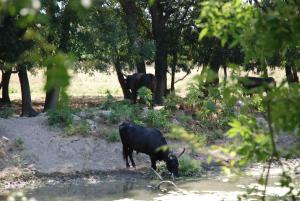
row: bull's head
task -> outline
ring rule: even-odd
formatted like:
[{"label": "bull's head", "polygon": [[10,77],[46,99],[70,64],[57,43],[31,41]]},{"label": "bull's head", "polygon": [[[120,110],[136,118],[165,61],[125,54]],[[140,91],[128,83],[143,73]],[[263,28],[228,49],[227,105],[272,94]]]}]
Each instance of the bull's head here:
[{"label": "bull's head", "polygon": [[178,158],[184,153],[185,149],[185,147],[182,152],[177,156],[175,154],[171,153],[169,155],[167,160],[166,161],[167,168],[169,172],[176,177],[180,176],[179,175],[178,168],[179,165]]}]

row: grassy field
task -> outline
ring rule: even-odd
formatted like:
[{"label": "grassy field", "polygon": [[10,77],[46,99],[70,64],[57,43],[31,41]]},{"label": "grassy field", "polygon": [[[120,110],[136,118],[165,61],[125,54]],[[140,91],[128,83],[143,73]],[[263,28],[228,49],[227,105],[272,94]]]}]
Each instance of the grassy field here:
[{"label": "grassy field", "polygon": [[[75,97],[85,98],[92,97],[102,97],[106,95],[106,91],[109,90],[113,96],[120,97],[122,96],[122,92],[120,86],[118,82],[116,73],[113,70],[110,74],[102,73],[97,72],[93,74],[77,73],[71,72],[72,77],[68,92],[70,96]],[[33,74],[29,72],[29,77],[31,89],[32,99],[34,101],[40,101],[44,100],[45,94],[43,89],[45,82],[44,71],[39,71]],[[201,72],[201,68],[193,70],[191,74],[186,77],[183,81],[178,82],[175,86],[177,93],[183,96],[185,95],[188,87],[188,83],[192,82],[194,76]],[[12,100],[20,100],[21,97],[20,86],[17,74],[13,74],[10,84],[10,96]],[[269,75],[274,77],[277,82],[280,82],[284,78],[285,74],[283,70],[278,69],[274,71],[269,71]],[[176,73],[176,80],[182,78],[185,74],[184,72]],[[154,67],[149,65],[146,72],[154,73]],[[220,73],[221,80],[223,76],[223,71],[221,68]],[[170,81],[170,76],[168,73],[168,84]],[[249,73],[249,75],[253,75],[253,73]],[[243,76],[247,73],[242,73]]]}]

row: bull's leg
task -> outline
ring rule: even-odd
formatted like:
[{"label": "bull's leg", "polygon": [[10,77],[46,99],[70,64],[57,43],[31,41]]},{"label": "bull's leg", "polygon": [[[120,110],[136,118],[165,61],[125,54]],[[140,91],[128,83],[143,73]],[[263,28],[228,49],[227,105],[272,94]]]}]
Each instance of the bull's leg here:
[{"label": "bull's leg", "polygon": [[129,149],[129,157],[133,167],[135,168],[135,166],[136,166],[132,156],[133,152],[133,149]]},{"label": "bull's leg", "polygon": [[137,100],[137,92],[138,91],[134,90],[132,92],[132,99],[135,104]]},{"label": "bull's leg", "polygon": [[151,157],[151,166],[155,171],[156,169],[156,159],[153,157]]},{"label": "bull's leg", "polygon": [[126,167],[129,168],[130,166],[128,161],[129,149],[128,147],[124,146],[123,147],[123,157],[126,163]]}]

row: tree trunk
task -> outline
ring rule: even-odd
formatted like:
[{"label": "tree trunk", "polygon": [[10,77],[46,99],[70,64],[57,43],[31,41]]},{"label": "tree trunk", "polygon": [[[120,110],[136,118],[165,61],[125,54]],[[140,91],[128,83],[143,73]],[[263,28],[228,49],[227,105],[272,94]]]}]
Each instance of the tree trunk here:
[{"label": "tree trunk", "polygon": [[21,116],[32,117],[37,115],[38,114],[32,107],[31,96],[30,91],[30,87],[28,78],[27,74],[27,70],[25,66],[20,66],[18,75],[21,87],[22,101],[22,112]]},{"label": "tree trunk", "polygon": [[175,52],[173,55],[173,59],[171,69],[171,92],[174,92],[175,90],[175,77],[177,62],[177,55]]},{"label": "tree trunk", "polygon": [[152,29],[156,46],[155,63],[155,74],[157,81],[157,85],[156,90],[154,96],[154,103],[160,105],[164,104],[163,103],[163,99],[165,92],[166,88],[167,72],[167,65],[168,47],[167,42],[166,23],[167,19],[164,15],[164,12],[163,7],[160,2],[161,1],[156,1],[151,5],[150,10],[150,12],[152,20]]},{"label": "tree trunk", "polygon": [[267,78],[268,76],[268,68],[266,66],[263,70],[263,77]]},{"label": "tree trunk", "polygon": [[296,69],[295,68],[294,66],[293,68],[291,64],[286,64],[285,67],[285,71],[288,84],[290,85],[294,83],[299,83],[299,80]]},{"label": "tree trunk", "polygon": [[123,95],[125,100],[126,99],[131,99],[131,94],[128,87],[123,75],[123,74],[121,70],[121,66],[120,66],[119,62],[116,62],[114,65],[115,67],[118,79],[119,82],[122,89]]},{"label": "tree trunk", "polygon": [[45,101],[44,106],[44,110],[42,111],[46,112],[47,110],[56,108],[56,107],[58,103],[59,98],[60,90],[59,88],[53,88],[49,90],[46,93]]},{"label": "tree trunk", "polygon": [[1,83],[2,87],[2,98],[1,102],[4,104],[11,104],[11,103],[9,95],[9,83],[11,75],[11,71],[3,71],[2,74],[2,79]]},{"label": "tree trunk", "polygon": [[154,96],[154,102],[159,105],[162,105],[163,103],[163,99],[165,92],[167,85],[166,87],[167,77],[167,51],[166,47],[165,47],[162,45],[161,47],[160,43],[156,49],[155,64],[155,76],[157,80],[157,85],[156,90]]},{"label": "tree trunk", "polygon": [[145,63],[143,59],[140,60],[142,61],[136,61],[136,65],[137,73],[146,73],[146,68]]},{"label": "tree trunk", "polygon": [[299,77],[298,76],[296,67],[293,65],[292,68],[293,75],[294,79],[293,79],[295,83],[299,83]]},{"label": "tree trunk", "polygon": [[224,70],[224,78],[223,83],[224,81],[224,86],[226,86],[227,82],[227,75],[228,77],[227,72],[227,68],[224,64],[223,68]]},{"label": "tree trunk", "polygon": [[210,78],[208,78],[209,80],[207,84],[211,86],[216,87],[219,83],[219,77],[218,73],[220,68],[220,64],[219,60],[215,57],[211,63],[210,61],[210,68],[212,73],[213,73],[212,75],[208,74],[208,76],[213,76]]},{"label": "tree trunk", "polygon": [[[58,87],[52,87],[54,88],[47,89],[46,94],[44,105],[43,113],[44,112],[45,112],[50,109],[55,109],[58,103],[60,91],[60,88]],[[47,67],[47,71],[48,71],[50,67]],[[48,83],[48,79],[49,79],[47,75],[47,81]]]},{"label": "tree trunk", "polygon": [[287,64],[285,66],[285,71],[288,84],[290,84],[294,82],[294,78],[292,70],[291,65]]}]

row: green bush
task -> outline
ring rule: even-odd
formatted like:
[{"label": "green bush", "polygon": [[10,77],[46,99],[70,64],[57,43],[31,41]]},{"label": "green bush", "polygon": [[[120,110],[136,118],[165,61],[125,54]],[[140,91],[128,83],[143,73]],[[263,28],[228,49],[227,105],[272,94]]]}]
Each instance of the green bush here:
[{"label": "green bush", "polygon": [[177,140],[181,140],[185,141],[190,144],[190,145],[196,149],[200,149],[205,145],[207,140],[205,135],[204,135],[200,133],[196,133],[187,131],[185,128],[177,125],[172,125],[170,130],[166,135],[168,138]]},{"label": "green bush", "polygon": [[115,142],[120,141],[120,136],[118,130],[114,129],[112,131],[110,130],[103,130],[103,135],[106,140],[110,142]]},{"label": "green bush", "polygon": [[66,127],[65,132],[67,136],[71,136],[79,134],[85,136],[89,133],[89,127],[87,122],[85,121],[80,121],[79,124],[73,125],[75,124],[70,124]]},{"label": "green bush", "polygon": [[20,138],[16,138],[14,143],[15,145],[15,147],[19,148],[23,148],[24,143],[23,139]]},{"label": "green bush", "polygon": [[179,121],[185,124],[187,124],[191,121],[193,120],[192,116],[183,114],[181,115],[179,115],[178,118]]},{"label": "green bush", "polygon": [[107,90],[106,93],[106,98],[105,102],[101,104],[100,108],[103,109],[109,109],[111,105],[115,102],[115,99],[111,94],[109,90]]},{"label": "green bush", "polygon": [[51,109],[47,111],[48,121],[49,125],[52,125],[60,127],[65,127],[71,124],[72,122],[72,111],[70,108],[64,107],[63,108]]},{"label": "green bush", "polygon": [[134,120],[138,118],[141,111],[140,106],[137,104],[133,105],[125,101],[121,101],[113,103],[110,107],[111,113],[111,114],[108,118],[108,122],[114,124],[118,123],[123,120],[127,118],[129,118],[132,120]]},{"label": "green bush", "polygon": [[6,108],[1,108],[0,113],[0,118],[7,118],[13,115],[15,111],[13,110],[15,109],[8,107],[4,107]]},{"label": "green bush", "polygon": [[201,172],[201,164],[200,162],[190,158],[186,156],[181,156],[183,157],[179,158],[179,172],[180,176],[191,177],[200,176]]},{"label": "green bush", "polygon": [[144,118],[144,120],[148,126],[152,127],[161,128],[165,128],[169,126],[169,121],[168,119],[169,115],[167,111],[165,110],[148,110]]},{"label": "green bush", "polygon": [[164,104],[167,110],[168,109],[173,111],[178,109],[177,107],[184,104],[182,103],[184,102],[182,98],[183,97],[178,96],[173,92],[172,92],[166,97],[165,102],[165,104]]},{"label": "green bush", "polygon": [[137,94],[138,92],[138,96],[142,102],[149,106],[151,106],[152,98],[152,91],[149,89],[145,87],[140,87],[142,88],[138,89]]}]

